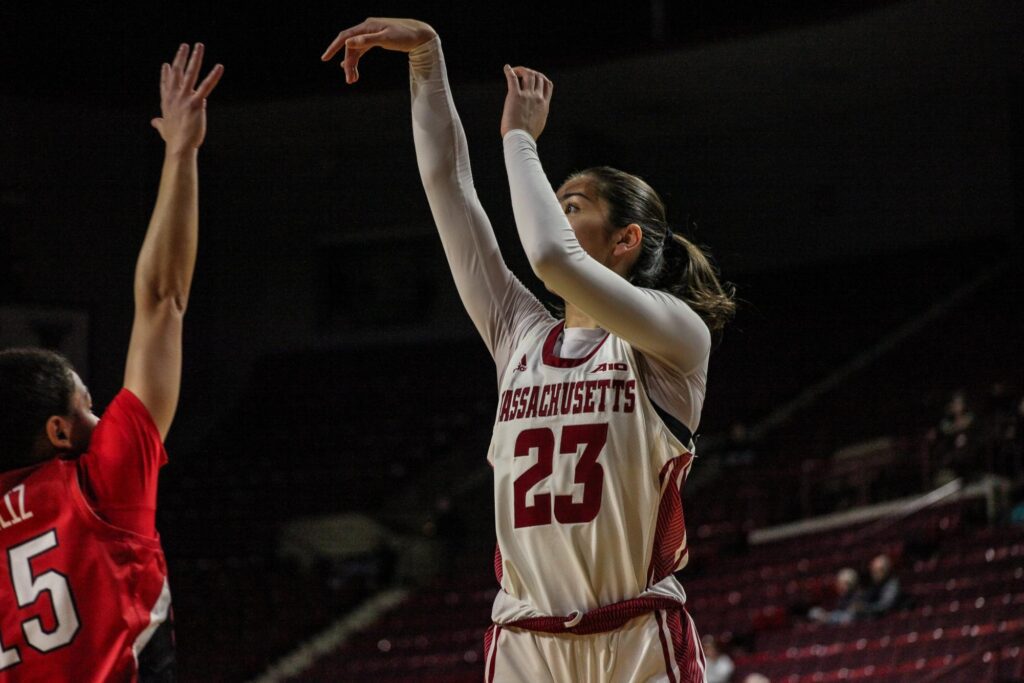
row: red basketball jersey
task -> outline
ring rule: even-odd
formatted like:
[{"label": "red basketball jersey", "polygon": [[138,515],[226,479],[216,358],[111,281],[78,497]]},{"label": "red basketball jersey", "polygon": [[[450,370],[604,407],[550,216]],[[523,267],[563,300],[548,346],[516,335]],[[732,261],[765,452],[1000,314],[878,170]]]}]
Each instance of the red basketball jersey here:
[{"label": "red basketball jersey", "polygon": [[[131,681],[137,679],[138,655],[158,626],[166,620],[171,602],[165,560],[156,531],[141,534],[152,524],[150,502],[155,508],[155,474],[166,458],[158,433],[140,400],[123,390],[111,405],[96,428],[90,450],[78,460],[51,460],[31,467],[0,473],[0,681]],[[119,510],[147,521],[129,530],[106,521]],[[107,497],[114,497],[113,513],[101,517]],[[120,482],[119,492],[105,496],[109,485]]]}]

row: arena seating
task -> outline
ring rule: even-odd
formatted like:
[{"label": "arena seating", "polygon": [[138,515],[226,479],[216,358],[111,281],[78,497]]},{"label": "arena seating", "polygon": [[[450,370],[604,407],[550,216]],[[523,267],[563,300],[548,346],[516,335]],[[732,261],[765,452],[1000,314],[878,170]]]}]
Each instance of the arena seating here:
[{"label": "arena seating", "polygon": [[[963,521],[977,502],[967,501],[920,512],[910,524],[864,540],[854,552],[842,552],[843,539],[859,532],[856,527],[751,548],[745,557],[716,564],[715,577],[685,581],[690,599],[690,610],[702,631],[733,647],[738,672],[762,672],[773,680],[799,682],[859,679],[878,681],[923,680],[927,674],[944,681],[1011,681],[1024,665],[1024,534],[1024,528],[976,527]],[[298,680],[360,680],[479,681],[482,674],[482,638],[495,588],[483,561],[474,566],[465,562],[450,576],[427,587],[338,651],[320,661]],[[863,566],[878,552],[893,553],[910,605],[878,619],[841,626],[822,626],[803,617],[807,605],[826,599],[833,575],[843,565]],[[903,551],[918,529],[934,525],[943,529],[943,538],[928,557],[915,560]],[[969,669],[958,668],[961,658],[972,665]]]},{"label": "arena seating", "polygon": [[[398,345],[370,350],[299,352],[268,357],[254,370],[248,390],[207,439],[202,453],[178,460],[161,493],[161,519],[175,593],[183,680],[236,680],[252,676],[362,600],[373,587],[344,581],[333,567],[313,573],[283,564],[273,556],[279,520],[357,510],[387,521],[403,532],[418,532],[401,515],[415,509],[430,519],[434,495],[449,494],[470,519],[450,538],[450,570],[296,680],[480,681],[482,640],[496,586],[490,564],[490,496],[485,486],[455,494],[458,485],[479,475],[493,417],[494,374],[490,359],[479,340]],[[1016,358],[1020,329],[993,341],[992,353],[963,353],[1016,290],[1001,280],[946,313],[942,335],[927,335],[930,354],[944,370],[937,373],[910,343],[896,348],[754,445],[753,460],[720,468],[729,476],[731,496],[723,496],[713,480],[683,491],[692,548],[690,565],[681,575],[697,625],[730,648],[741,670],[771,672],[774,680],[924,680],[1010,680],[1021,665],[1024,563],[1020,530],[988,527],[974,502],[934,508],[886,528],[861,523],[822,535],[753,546],[746,541],[750,530],[853,506],[855,498],[792,495],[794,481],[813,491],[833,450],[860,439],[888,435],[906,467],[878,467],[867,491],[874,500],[926,489],[920,466],[925,429],[937,421],[949,392],[967,386],[978,397],[996,377],[1020,386],[1001,359]],[[709,441],[728,427],[727,413],[734,398],[738,415],[761,416],[950,290],[992,254],[950,251],[795,273],[725,340],[713,360],[706,428]],[[829,600],[833,575],[840,566],[862,567],[882,550],[895,556],[912,606],[877,621],[829,628],[810,625],[802,616],[809,606]],[[857,295],[855,300],[817,286],[828,276]],[[988,678],[957,678],[963,656]],[[864,318],[856,328],[822,319],[827,309],[844,320]],[[889,407],[861,411],[858,395]],[[945,264],[931,281],[925,276],[937,259]],[[716,450],[709,447],[700,456],[715,465]],[[211,598],[211,584],[223,587],[223,596]],[[882,475],[901,472],[895,484]]]}]

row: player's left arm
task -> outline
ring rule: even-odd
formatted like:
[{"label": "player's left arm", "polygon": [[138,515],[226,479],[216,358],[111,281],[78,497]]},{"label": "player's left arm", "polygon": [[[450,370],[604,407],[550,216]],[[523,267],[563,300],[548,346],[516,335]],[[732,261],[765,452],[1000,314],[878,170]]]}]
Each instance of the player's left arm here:
[{"label": "player's left arm", "polygon": [[206,133],[206,99],[221,78],[223,67],[219,64],[213,67],[202,82],[198,82],[204,48],[200,43],[191,52],[183,43],[170,64],[162,64],[160,83],[162,115],[151,122],[165,142],[165,153],[156,204],[137,260],[134,283],[135,313],[125,367],[124,386],[136,395],[148,409],[161,435],[165,438],[173,420],[179,396],[182,361],[182,327],[192,279],[198,242],[198,152]]},{"label": "player's left arm", "polygon": [[580,245],[544,172],[537,150],[537,139],[545,127],[553,86],[545,76],[527,69],[506,67],[508,93],[501,123],[507,171],[516,225],[526,254],[535,273],[548,288],[598,322],[601,326],[645,353],[652,355],[683,373],[688,373],[700,367],[711,352],[711,336],[707,325],[689,305],[669,293],[637,287],[587,254]]}]

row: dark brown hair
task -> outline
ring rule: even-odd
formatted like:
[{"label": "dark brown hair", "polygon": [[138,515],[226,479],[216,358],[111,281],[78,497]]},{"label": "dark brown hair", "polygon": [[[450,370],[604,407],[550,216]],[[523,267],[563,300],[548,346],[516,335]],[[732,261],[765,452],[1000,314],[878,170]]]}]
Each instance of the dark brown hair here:
[{"label": "dark brown hair", "polygon": [[705,322],[716,336],[735,315],[735,287],[730,283],[720,281],[718,270],[706,251],[683,236],[671,230],[667,222],[664,204],[658,194],[640,177],[606,166],[599,166],[576,173],[569,180],[586,179],[591,181],[598,194],[607,204],[609,222],[614,229],[636,223],[641,227],[643,235],[640,254],[628,278],[634,285],[667,292],[685,301]]},{"label": "dark brown hair", "polygon": [[0,472],[31,464],[31,456],[36,439],[42,434],[48,419],[55,415],[67,415],[71,409],[71,401],[74,390],[73,370],[68,360],[57,353],[39,348],[20,348],[0,351]]}]

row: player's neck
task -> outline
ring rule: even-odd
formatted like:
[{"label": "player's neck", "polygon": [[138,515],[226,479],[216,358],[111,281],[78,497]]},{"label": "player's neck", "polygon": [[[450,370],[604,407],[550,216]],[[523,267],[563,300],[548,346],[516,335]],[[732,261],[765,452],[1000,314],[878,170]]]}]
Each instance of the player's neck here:
[{"label": "player's neck", "polygon": [[565,302],[565,328],[596,328],[600,327],[596,321],[582,312],[572,304]]}]

